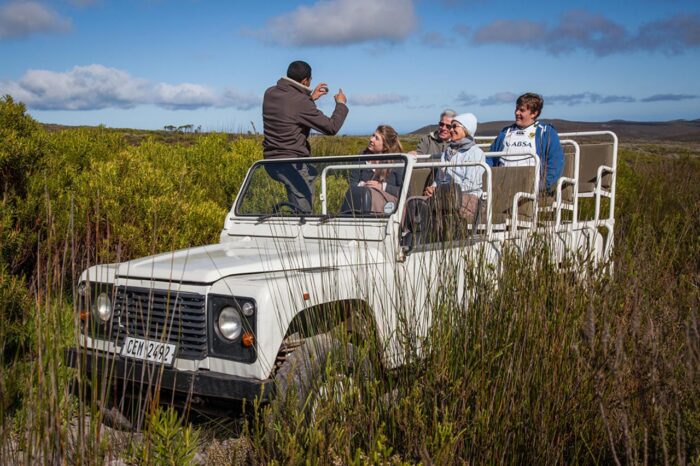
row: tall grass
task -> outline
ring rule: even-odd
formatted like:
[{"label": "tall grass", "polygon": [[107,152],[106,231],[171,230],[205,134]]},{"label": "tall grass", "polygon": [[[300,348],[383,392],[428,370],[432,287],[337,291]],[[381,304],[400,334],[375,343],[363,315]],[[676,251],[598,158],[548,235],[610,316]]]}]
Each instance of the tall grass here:
[{"label": "tall grass", "polygon": [[[155,462],[161,453],[183,452],[170,460],[183,465],[193,460],[193,444],[211,461],[235,463],[320,464],[592,463],[700,463],[700,183],[698,151],[672,158],[663,157],[659,145],[621,151],[613,276],[588,274],[586,280],[556,272],[542,259],[547,245],[534,246],[528,255],[505,254],[502,276],[495,287],[477,264],[467,271],[470,302],[455,299],[455,268],[446,263],[436,279],[443,285],[434,304],[433,324],[422,349],[424,356],[398,371],[383,371],[375,357],[378,350],[374,338],[352,338],[338,329],[334,335],[342,348],[353,347],[352,357],[341,350],[323,369],[324,390],[310,419],[299,402],[275,403],[254,408],[238,429],[201,425],[194,430],[165,411],[151,409],[143,433],[115,432],[100,423],[103,401],[91,385],[64,366],[63,349],[74,344],[78,325],[72,290],[78,272],[88,265],[216,241],[225,214],[251,162],[261,156],[259,140],[210,135],[176,146],[149,139],[131,147],[118,133],[101,129],[82,129],[46,134],[28,120],[21,107],[4,99],[1,115],[19,124],[4,126],[0,147],[9,148],[0,160],[3,175],[23,170],[23,178],[3,179],[0,244],[0,464],[101,464],[109,458]],[[336,154],[360,152],[364,143],[362,138],[316,138],[313,150]],[[347,368],[347,362],[374,361],[370,377],[363,363]]]}]

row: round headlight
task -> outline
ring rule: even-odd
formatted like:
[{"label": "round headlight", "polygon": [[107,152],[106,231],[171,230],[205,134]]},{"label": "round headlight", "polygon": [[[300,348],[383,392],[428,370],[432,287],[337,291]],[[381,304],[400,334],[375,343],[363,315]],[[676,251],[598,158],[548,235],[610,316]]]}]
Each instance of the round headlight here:
[{"label": "round headlight", "polygon": [[254,314],[255,308],[252,302],[246,301],[241,307],[241,311],[245,317],[250,317]]},{"label": "round headlight", "polygon": [[94,311],[96,315],[101,321],[106,322],[111,318],[112,314],[111,301],[108,292],[103,292],[98,295],[94,307]]},{"label": "round headlight", "polygon": [[218,326],[220,334],[225,338],[232,341],[237,339],[240,335],[242,330],[242,324],[239,312],[233,307],[228,306],[223,308],[219,314],[218,321]]}]

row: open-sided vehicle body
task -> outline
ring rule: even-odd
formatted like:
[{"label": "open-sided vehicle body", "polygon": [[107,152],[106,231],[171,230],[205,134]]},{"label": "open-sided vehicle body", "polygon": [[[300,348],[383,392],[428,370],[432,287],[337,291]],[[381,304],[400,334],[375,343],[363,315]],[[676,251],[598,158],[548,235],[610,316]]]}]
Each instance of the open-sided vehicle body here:
[{"label": "open-sided vehicle body", "polygon": [[[584,273],[592,267],[609,265],[613,238],[617,140],[613,133],[562,134],[562,143],[567,147],[565,172],[553,197],[539,195],[539,157],[532,153],[533,166],[492,168],[484,162],[462,164],[482,171],[479,215],[467,223],[452,203],[424,200],[423,189],[435,174],[455,165],[434,159],[403,154],[309,158],[259,161],[252,166],[224,223],[219,243],[155,255],[114,264],[96,265],[83,272],[78,286],[83,329],[78,347],[70,352],[72,365],[116,384],[121,395],[137,393],[133,386],[154,386],[190,401],[268,399],[275,393],[275,378],[291,354],[304,344],[304,339],[328,330],[343,321],[353,319],[378,338],[382,364],[389,369],[399,367],[418,354],[429,329],[433,302],[445,267],[455,279],[454,293],[465,297],[477,295],[479,290],[467,289],[464,278],[470,266],[488,268],[496,279],[505,249],[525,251],[536,236],[550,243],[551,262],[567,270]],[[349,199],[349,178],[353,170],[397,171],[403,181],[399,197],[376,212],[367,201]],[[297,168],[303,164],[317,174],[311,212],[301,212],[288,198],[284,185],[270,177],[270,166]],[[580,200],[593,197],[593,214],[586,218],[580,218]],[[577,143],[574,139],[598,138],[613,141],[591,144]],[[429,215],[417,218],[415,203],[427,206]]]}]

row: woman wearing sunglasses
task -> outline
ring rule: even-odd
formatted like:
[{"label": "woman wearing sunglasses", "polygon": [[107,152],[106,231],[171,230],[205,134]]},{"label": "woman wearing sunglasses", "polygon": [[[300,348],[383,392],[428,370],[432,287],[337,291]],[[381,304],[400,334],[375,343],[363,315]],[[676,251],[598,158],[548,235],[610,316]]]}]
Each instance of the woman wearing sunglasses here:
[{"label": "woman wearing sunglasses", "polygon": [[479,203],[482,193],[482,176],[485,168],[472,165],[466,166],[457,164],[465,162],[485,162],[485,154],[475,143],[474,138],[477,127],[477,119],[473,113],[464,113],[454,117],[450,126],[451,140],[448,147],[441,155],[441,162],[453,162],[456,166],[442,168],[435,173],[434,182],[426,188],[424,194],[430,198],[441,186],[449,187],[450,182],[460,187],[462,199],[459,212],[461,217],[470,222],[474,220],[478,211]]}]

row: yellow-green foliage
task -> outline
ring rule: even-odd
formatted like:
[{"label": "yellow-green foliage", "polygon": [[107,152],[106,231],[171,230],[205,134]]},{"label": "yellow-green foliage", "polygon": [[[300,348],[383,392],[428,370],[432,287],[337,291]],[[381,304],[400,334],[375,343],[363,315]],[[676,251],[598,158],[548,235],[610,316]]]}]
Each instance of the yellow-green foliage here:
[{"label": "yellow-green foliage", "polygon": [[11,193],[23,194],[25,181],[31,174],[35,164],[42,155],[43,142],[38,124],[26,114],[26,107],[21,103],[15,103],[11,96],[0,97],[0,189],[4,198]]},{"label": "yellow-green foliage", "polygon": [[158,408],[149,418],[147,427],[144,436],[144,441],[134,446],[133,458],[137,464],[149,464],[174,466],[181,465],[185,466],[193,464],[199,441],[199,432],[190,425],[185,426],[175,410]]},{"label": "yellow-green foliage", "polygon": [[[525,257],[504,253],[502,280],[498,287],[487,286],[478,266],[469,271],[469,289],[475,290],[472,303],[454,302],[455,269],[435,277],[445,296],[434,311],[430,338],[422,348],[426,358],[401,371],[386,374],[379,367],[370,381],[355,378],[348,397],[329,397],[317,407],[317,421],[306,427],[303,413],[269,417],[258,411],[253,415],[260,425],[247,427],[242,435],[250,435],[250,461],[254,463],[416,464],[689,463],[700,459],[700,270],[700,164],[696,156],[676,149],[677,157],[662,157],[664,147],[627,150],[620,153],[613,275],[577,281],[567,274],[555,273],[539,251]],[[126,259],[154,252],[214,241],[249,166],[263,155],[259,136],[232,140],[221,134],[201,135],[174,146],[149,138],[134,147],[118,132],[101,128],[68,130],[47,135],[26,113],[24,107],[6,98],[0,100],[0,165],[3,194],[0,215],[0,355],[0,457],[8,450],[7,417],[13,402],[25,403],[13,412],[23,428],[24,448],[34,447],[45,461],[68,462],[69,436],[61,428],[67,421],[72,381],[65,373],[61,356],[66,332],[55,331],[71,319],[70,294],[60,295],[86,262]],[[146,463],[185,464],[193,459],[198,436],[171,411],[159,411],[151,419],[132,459]],[[316,138],[312,140],[314,154],[338,155],[359,153],[366,145],[366,138]],[[95,432],[79,438],[80,463],[100,462]],[[346,182],[329,177],[330,199],[341,199]],[[371,337],[354,354],[376,355]],[[7,462],[37,463],[37,457],[22,454]],[[99,411],[96,404],[80,407],[80,417]],[[270,193],[274,199],[285,196],[278,182]]]},{"label": "yellow-green foliage", "polygon": [[34,238],[30,229],[23,227],[24,207],[28,182],[31,178],[44,153],[45,147],[45,137],[38,124],[26,114],[26,109],[23,104],[14,102],[10,96],[0,97],[0,263],[4,262],[8,264],[11,272],[19,272],[24,266],[28,255],[27,250],[32,247]]},{"label": "yellow-green foliage", "polygon": [[214,134],[199,138],[190,146],[174,146],[150,140],[138,146],[127,146],[118,134],[97,128],[63,132],[51,136],[50,149],[40,176],[32,180],[32,198],[38,218],[52,226],[56,236],[75,239],[83,261],[90,259],[83,254],[96,254],[100,261],[131,258],[165,250],[215,242],[225,216],[250,165],[262,155],[259,142],[250,138],[241,138],[229,143],[225,135]]}]

